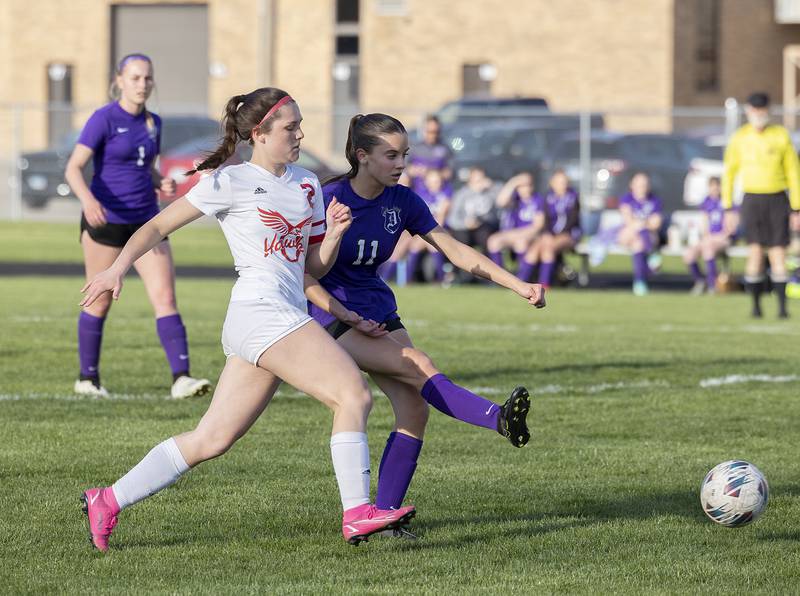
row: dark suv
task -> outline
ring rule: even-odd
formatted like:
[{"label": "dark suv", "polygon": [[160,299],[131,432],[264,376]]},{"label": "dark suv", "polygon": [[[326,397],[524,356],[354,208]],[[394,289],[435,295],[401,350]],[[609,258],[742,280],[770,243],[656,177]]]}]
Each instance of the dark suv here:
[{"label": "dark suv", "polygon": [[[652,190],[662,199],[666,217],[683,206],[684,181],[692,159],[706,155],[709,149],[699,140],[678,135],[664,134],[625,134],[595,131],[591,135],[589,176],[590,174],[589,195],[581,197],[585,233],[595,233],[601,210],[608,208],[617,208],[619,199],[628,191],[630,179],[638,170],[650,175]],[[544,175],[548,176],[556,169],[563,169],[576,189],[580,186],[582,175],[580,160],[580,142],[577,134],[571,133],[563,138],[543,164]]]},{"label": "dark suv", "polygon": [[[64,177],[65,167],[80,134],[79,129],[66,135],[50,149],[45,151],[25,153],[17,160],[22,182],[22,198],[30,207],[43,208],[51,198],[56,196],[75,197]],[[161,150],[162,154],[193,138],[219,134],[219,123],[209,118],[197,116],[163,116],[162,121],[162,129]],[[91,159],[84,170],[84,176],[88,182],[94,172]]]}]

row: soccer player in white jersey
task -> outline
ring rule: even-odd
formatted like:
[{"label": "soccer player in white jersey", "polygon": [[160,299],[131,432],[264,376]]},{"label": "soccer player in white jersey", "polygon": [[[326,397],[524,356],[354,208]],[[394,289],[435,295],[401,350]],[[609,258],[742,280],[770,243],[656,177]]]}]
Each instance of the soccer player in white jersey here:
[{"label": "soccer player in white jersey", "polygon": [[[369,388],[352,359],[307,313],[303,284],[304,271],[321,278],[331,267],[337,256],[341,238],[352,222],[349,208],[333,200],[326,213],[319,181],[311,172],[295,166],[303,136],[299,107],[284,90],[264,88],[229,99],[224,115],[225,136],[217,150],[196,167],[200,170],[215,170],[188,193],[141,227],[130,239],[112,266],[85,285],[82,306],[87,306],[108,291],[117,300],[124,275],[135,261],[170,233],[205,214],[216,216],[229,244],[238,274],[221,336],[227,360],[208,410],[194,430],[170,438],[153,448],[135,467],[111,486],[86,490],[82,496],[93,545],[104,552],[120,511],[170,485],[192,467],[225,452],[254,424],[282,380],[323,402],[333,411],[332,457],[344,511],[342,529],[345,540],[355,545],[374,533],[404,526],[416,513],[413,507],[382,511],[370,503],[370,463],[365,424],[372,404]],[[240,140],[253,144],[252,161],[217,169],[232,154]]]}]

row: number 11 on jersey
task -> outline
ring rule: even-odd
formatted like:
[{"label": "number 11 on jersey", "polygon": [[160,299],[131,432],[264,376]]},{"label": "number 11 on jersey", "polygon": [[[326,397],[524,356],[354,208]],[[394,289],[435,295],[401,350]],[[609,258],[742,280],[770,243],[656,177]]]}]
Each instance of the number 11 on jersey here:
[{"label": "number 11 on jersey", "polygon": [[[366,242],[364,239],[360,239],[357,241],[358,247],[358,255],[356,260],[351,265],[361,265],[364,253]],[[372,265],[377,255],[378,246],[379,240],[374,240],[370,242],[371,251],[371,255],[369,259],[363,264],[367,266]]]}]

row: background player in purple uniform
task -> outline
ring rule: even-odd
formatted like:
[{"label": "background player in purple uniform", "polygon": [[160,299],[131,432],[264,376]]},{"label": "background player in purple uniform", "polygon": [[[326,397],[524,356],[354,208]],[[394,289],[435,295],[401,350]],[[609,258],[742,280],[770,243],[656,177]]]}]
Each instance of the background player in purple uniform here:
[{"label": "background player in purple uniform", "polygon": [[532,174],[525,172],[510,178],[502,188],[496,198],[496,207],[501,210],[500,230],[488,237],[486,244],[489,258],[499,266],[503,264],[502,250],[510,248],[517,257],[518,267],[517,276],[524,281],[529,280],[536,261],[525,261],[525,256],[544,226],[544,213],[542,207],[542,198],[534,191],[534,178]]},{"label": "background player in purple uniform", "polygon": [[[154,86],[153,69],[150,59],[142,54],[131,54],[120,60],[112,90],[114,101],[94,112],[85,125],[66,167],[65,177],[82,204],[81,237],[87,281],[111,265],[135,231],[159,212],[156,188],[169,197],[175,190],[175,180],[161,177],[155,164],[160,145],[161,119],[146,109],[145,103]],[[210,387],[209,380],[190,377],[188,342],[185,328],[177,309],[173,262],[169,242],[165,239],[133,264],[143,282],[156,315],[156,327],[173,375],[172,398],[183,398],[206,393]],[[104,322],[111,305],[110,295],[104,295],[80,313],[78,324],[78,341],[80,372],[74,388],[76,393],[100,397],[108,395],[99,378],[99,361]],[[93,158],[94,174],[89,187],[84,180],[81,169]]]},{"label": "background player in purple uniform", "polygon": [[[709,181],[708,195],[700,206],[700,210],[705,214],[704,229],[700,241],[693,246],[687,248],[684,254],[684,259],[694,280],[694,284],[691,290],[692,295],[699,295],[705,292],[714,293],[716,289],[717,274],[716,257],[732,245],[738,224],[738,217],[725,217],[725,211],[721,201],[721,191],[720,178],[712,177]],[[697,261],[701,255],[706,264],[706,274],[704,278]]]},{"label": "background player in purple uniform", "polygon": [[647,257],[657,246],[659,231],[663,221],[661,200],[651,192],[649,176],[643,172],[636,172],[630,182],[630,192],[621,198],[619,207],[624,223],[617,236],[617,242],[632,251],[633,271],[633,292],[638,296],[646,295],[648,291],[647,281],[649,273]]},{"label": "background player in purple uniform", "polygon": [[545,288],[549,288],[551,284],[556,261],[562,252],[574,248],[581,237],[579,203],[578,195],[569,185],[569,180],[564,170],[558,170],[551,176],[548,192],[543,200],[544,217],[545,225],[540,237],[525,256],[523,262],[532,262],[541,261],[538,280]]},{"label": "background player in purple uniform", "polygon": [[[475,250],[456,240],[436,222],[423,200],[412,191],[397,183],[404,169],[408,143],[406,131],[398,119],[382,114],[371,114],[352,118],[345,154],[351,166],[349,173],[324,186],[325,202],[335,199],[351,208],[354,223],[344,236],[335,265],[318,283],[309,282],[305,291],[313,304],[310,312],[332,335],[390,398],[396,419],[395,427],[387,442],[380,467],[376,505],[380,507],[400,507],[416,467],[428,414],[427,402],[446,414],[468,423],[501,432],[516,446],[524,445],[529,437],[525,419],[529,406],[528,393],[523,387],[516,388],[503,408],[458,386],[439,371],[425,354],[414,348],[410,337],[400,320],[393,292],[377,274],[377,267],[390,256],[403,229],[423,237],[440,251],[456,266],[510,289],[536,307],[544,307],[544,292],[540,286],[523,282]],[[351,325],[363,323],[362,318],[380,323],[389,334],[373,338],[352,330]]]},{"label": "background player in purple uniform", "polygon": [[430,115],[425,120],[423,127],[423,142],[415,145],[411,148],[408,163],[408,175],[411,180],[411,187],[416,190],[417,186],[421,186],[425,173],[429,170],[437,170],[441,172],[447,186],[452,177],[452,166],[453,154],[449,146],[442,142],[440,122],[436,116]]},{"label": "background player in purple uniform", "polygon": [[[406,258],[406,283],[412,282],[421,257],[427,252],[432,253],[435,263],[435,281],[442,281],[444,276],[445,257],[428,243],[420,237],[404,233],[398,242],[396,248],[389,261],[382,267],[380,272],[384,279],[391,279],[397,264],[401,259]],[[446,184],[441,170],[429,169],[425,174],[421,183],[416,190],[417,194],[423,199],[438,224],[443,226],[450,204],[452,196],[452,188]]]}]

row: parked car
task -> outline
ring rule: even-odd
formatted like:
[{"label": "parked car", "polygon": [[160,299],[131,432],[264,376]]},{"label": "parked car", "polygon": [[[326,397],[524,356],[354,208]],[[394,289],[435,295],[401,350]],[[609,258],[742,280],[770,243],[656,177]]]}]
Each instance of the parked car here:
[{"label": "parked car", "polygon": [[495,123],[490,125],[476,126],[464,125],[452,128],[443,138],[444,142],[449,145],[453,153],[454,182],[457,187],[466,181],[470,167],[477,165],[481,166],[489,177],[495,180],[504,181],[521,171],[530,171],[538,178],[541,161],[564,134],[572,129],[567,129],[542,125],[524,125],[505,123]]},{"label": "parked car", "polygon": [[514,118],[526,115],[536,116],[547,115],[550,111],[546,99],[539,97],[516,97],[512,98],[463,98],[446,103],[438,109],[435,113],[443,128],[459,124],[485,124],[488,118]]},{"label": "parked car", "polygon": [[[22,198],[30,206],[36,208],[44,207],[51,198],[56,196],[75,197],[64,177],[65,167],[80,134],[80,129],[66,135],[51,148],[45,151],[24,153],[18,161],[22,182]],[[162,154],[191,139],[216,134],[219,130],[219,123],[209,118],[198,116],[163,116],[162,121],[162,131],[161,148]],[[84,170],[85,179],[90,181],[93,171],[93,165],[91,159]]]},{"label": "parked car", "polygon": [[[664,134],[626,134],[596,131],[590,137],[589,194],[581,197],[581,203],[584,231],[590,235],[596,232],[602,210],[616,208],[620,197],[627,193],[631,177],[638,171],[645,171],[650,176],[652,189],[663,200],[665,216],[683,207],[685,179],[692,160],[707,155],[707,148],[702,141],[678,135]],[[580,141],[577,135],[571,134],[564,137],[543,166],[546,177],[556,169],[563,169],[577,189],[580,185],[582,175],[580,159]]]},{"label": "parked car", "polygon": [[[186,172],[194,168],[195,164],[200,161],[217,147],[219,135],[209,135],[190,140],[176,147],[161,156],[160,163],[160,170],[162,175],[170,177],[176,180],[177,186],[175,197],[181,197],[196,184],[200,177],[200,173],[196,173],[191,176],[186,176]],[[328,165],[308,150],[303,149],[296,164],[315,173],[322,182],[327,177],[337,174]],[[240,163],[251,158],[252,148],[248,143],[238,143],[236,152],[226,163]]]}]

